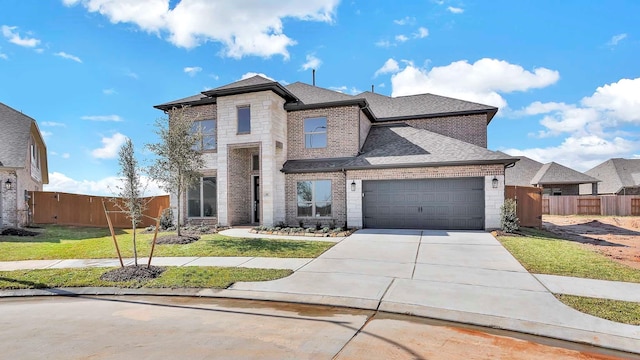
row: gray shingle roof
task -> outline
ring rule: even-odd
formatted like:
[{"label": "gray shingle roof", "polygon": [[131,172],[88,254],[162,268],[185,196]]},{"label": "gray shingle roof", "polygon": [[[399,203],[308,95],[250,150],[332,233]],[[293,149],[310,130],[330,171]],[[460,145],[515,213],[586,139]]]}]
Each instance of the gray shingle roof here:
[{"label": "gray shingle roof", "polygon": [[327,103],[352,100],[357,99],[356,97],[335,91],[299,82],[293,83],[284,87],[286,88],[305,104],[308,105],[322,103]]},{"label": "gray shingle roof", "polygon": [[640,159],[632,159],[614,158],[608,160],[584,173],[602,180],[598,187],[598,192],[604,194],[617,193],[624,188],[635,187],[640,186]]},{"label": "gray shingle roof", "polygon": [[[176,100],[154,106],[155,107],[161,109],[169,109],[174,106],[181,105],[192,105],[204,100],[208,98],[205,94],[200,93],[191,96]],[[214,102],[216,101],[211,101]]]},{"label": "gray shingle roof", "polygon": [[459,140],[425,130],[419,129],[403,124],[395,124],[390,126],[379,125],[372,126],[363,148],[364,153],[345,164],[345,168],[354,167],[374,167],[420,165],[427,166],[452,164],[510,163],[518,160],[513,157]]},{"label": "gray shingle roof", "polygon": [[423,94],[407,96],[390,97],[380,94],[369,92],[364,92],[354,97],[366,99],[374,115],[380,120],[390,120],[398,118],[413,117],[430,117],[452,113],[461,113],[488,112],[488,123],[498,110],[494,107],[462,100],[431,94]]},{"label": "gray shingle roof", "polygon": [[317,159],[295,160],[289,160],[284,163],[282,171],[286,173],[301,172],[319,172],[336,171],[342,169],[345,163],[346,163],[354,158],[331,158],[327,159]]},{"label": "gray shingle roof", "polygon": [[0,160],[5,167],[12,167],[21,168],[25,167],[31,128],[32,124],[35,120],[28,116],[9,107],[0,102],[0,127],[3,131],[0,131]]},{"label": "gray shingle roof", "polygon": [[531,180],[531,184],[535,185],[540,184],[540,185],[551,184],[575,184],[596,183],[601,181],[593,177],[567,167],[553,162],[543,165]]},{"label": "gray shingle roof", "polygon": [[250,86],[261,85],[276,84],[277,82],[270,80],[256,74],[255,76],[241,80],[228,84],[213,89],[209,91],[225,90],[246,87]]},{"label": "gray shingle roof", "polygon": [[505,172],[505,184],[512,186],[532,186],[531,181],[543,165],[543,164],[527,157],[523,156],[516,157],[521,161],[516,162],[514,166],[506,169]]}]

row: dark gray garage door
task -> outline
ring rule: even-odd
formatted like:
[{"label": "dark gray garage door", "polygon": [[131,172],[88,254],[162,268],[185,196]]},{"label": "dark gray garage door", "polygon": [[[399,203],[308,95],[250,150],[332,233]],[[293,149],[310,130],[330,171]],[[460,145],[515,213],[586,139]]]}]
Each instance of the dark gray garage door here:
[{"label": "dark gray garage door", "polygon": [[455,178],[451,179],[390,180],[363,181],[364,196],[363,200],[364,226],[370,228],[446,229],[484,229],[484,178]]}]

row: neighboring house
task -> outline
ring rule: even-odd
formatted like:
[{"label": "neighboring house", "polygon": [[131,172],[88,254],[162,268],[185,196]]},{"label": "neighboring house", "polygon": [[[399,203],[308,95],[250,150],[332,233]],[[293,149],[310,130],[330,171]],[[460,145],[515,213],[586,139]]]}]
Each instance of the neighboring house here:
[{"label": "neighboring house", "polygon": [[[498,111],[495,107],[429,94],[393,98],[369,92],[353,96],[298,82],[285,85],[257,76],[154,107],[166,111],[175,107],[188,106],[187,111],[205,130],[202,146],[206,162],[200,184],[187,192],[184,207],[189,221],[236,225],[345,226],[352,228],[493,229],[500,227],[500,209],[504,199],[504,167],[518,160],[507,155],[487,150],[487,125]],[[172,206],[177,206],[173,195]]]},{"label": "neighboring house", "polygon": [[[634,159],[612,158],[593,168],[585,172],[587,174],[591,176],[596,177],[602,181],[598,186],[598,194],[631,195],[640,195],[640,159]],[[581,194],[587,189],[581,188]]]},{"label": "neighboring house", "polygon": [[543,164],[534,160],[524,156],[520,156],[518,162],[513,166],[506,169],[505,178],[506,185],[515,186],[532,186],[542,188],[543,194],[556,196],[561,195],[580,195],[581,185],[588,189],[588,194],[597,194],[598,183],[598,179],[554,162]]},{"label": "neighboring house", "polygon": [[47,153],[45,143],[35,120],[1,103],[0,105],[0,226],[22,226],[28,223],[28,191],[42,191],[43,184],[48,184]]}]

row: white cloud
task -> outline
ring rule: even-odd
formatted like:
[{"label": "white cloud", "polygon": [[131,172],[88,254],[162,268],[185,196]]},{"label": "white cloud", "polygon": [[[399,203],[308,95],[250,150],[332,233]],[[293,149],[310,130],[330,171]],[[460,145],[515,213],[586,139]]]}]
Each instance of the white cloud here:
[{"label": "white cloud", "polygon": [[139,80],[139,75],[136,73],[130,70],[126,70],[125,73],[125,75],[129,77],[137,80],[138,78]]},{"label": "white cloud", "polygon": [[350,87],[344,86],[333,87],[329,87],[330,90],[336,91],[342,93],[351,94],[349,95],[354,95],[362,93],[363,92],[355,87],[348,88]]},{"label": "white cloud", "polygon": [[398,25],[409,25],[414,24],[416,20],[415,17],[411,17],[407,16],[405,18],[393,20],[394,23]]},{"label": "white cloud", "polygon": [[503,152],[513,156],[526,156],[543,163],[552,162],[556,162],[580,171],[585,171],[599,164],[608,159],[618,157],[629,157],[635,151],[640,150],[640,143],[617,137],[608,140],[604,138],[594,135],[586,136],[571,136],[566,138],[560,145],[551,147],[543,148],[515,149],[504,149]]},{"label": "white cloud", "polygon": [[586,170],[612,157],[629,157],[640,152],[640,137],[637,130],[626,132],[621,129],[622,125],[640,126],[640,78],[634,79],[621,79],[617,82],[598,87],[592,95],[582,98],[578,104],[568,104],[560,102],[534,102],[522,110],[513,112],[524,115],[544,115],[540,121],[543,129],[535,135],[539,137],[567,136],[559,146],[518,150],[509,148],[505,152],[525,155],[544,162],[553,161],[559,162],[579,170]]},{"label": "white cloud", "polygon": [[382,74],[393,73],[400,71],[399,65],[397,61],[393,58],[389,58],[384,64],[384,65],[375,72],[374,77],[376,77]]},{"label": "white cloud", "polygon": [[432,93],[495,106],[503,108],[507,106],[507,102],[500,94],[546,87],[558,81],[560,74],[556,71],[544,68],[536,68],[532,71],[526,70],[522,67],[503,60],[484,58],[471,64],[465,60],[457,61],[447,65],[429,69],[417,67],[410,62],[406,63],[405,68],[391,76],[392,96],[412,95],[422,93]]},{"label": "white cloud", "polygon": [[627,35],[626,33],[622,33],[620,34],[614,35],[607,44],[607,45],[614,46],[618,45],[618,43],[627,37]]},{"label": "white cloud", "polygon": [[116,133],[109,137],[103,137],[101,140],[103,147],[95,149],[91,151],[91,155],[95,158],[100,159],[112,159],[118,157],[118,152],[120,148],[125,142],[128,138],[126,136],[120,133]]},{"label": "white cloud", "polygon": [[96,121],[105,122],[107,121],[120,122],[124,120],[118,115],[89,115],[85,116],[80,117],[83,120],[92,121]]},{"label": "white cloud", "polygon": [[117,94],[117,92],[116,90],[112,88],[107,88],[109,89],[103,89],[102,91],[104,95],[112,95]]},{"label": "white cloud", "polygon": [[63,52],[57,52],[59,53],[55,53],[54,55],[80,63],[82,63],[82,61],[79,57]]},{"label": "white cloud", "polygon": [[278,0],[253,2],[237,1],[185,0],[175,2],[171,9],[169,0],[62,0],[66,6],[81,4],[90,12],[96,12],[106,17],[113,23],[132,23],[144,31],[162,36],[166,34],[167,40],[178,47],[193,48],[209,41],[218,42],[224,46],[223,55],[234,58],[249,56],[269,57],[279,55],[289,59],[289,47],[295,45],[296,41],[284,33],[283,19],[294,19],[300,21],[332,22],[339,0]]},{"label": "white cloud", "polygon": [[429,32],[427,28],[423,27],[419,27],[417,32],[413,34],[413,37],[416,38],[424,38],[428,36],[429,34]]},{"label": "white cloud", "polygon": [[275,81],[274,79],[268,76],[263,73],[250,72],[246,72],[248,73],[243,74],[239,80],[242,80],[253,77],[257,75],[270,80]]},{"label": "white cloud", "polygon": [[[98,180],[76,180],[58,172],[49,173],[49,184],[44,185],[44,191],[53,191],[75,193],[98,196],[114,196],[117,187],[121,185],[121,178],[113,176]],[[146,176],[141,176],[141,181],[144,187],[146,185],[144,196],[151,196],[164,195],[167,193],[160,189],[157,183],[151,180]]]},{"label": "white cloud", "polygon": [[33,48],[37,46],[41,41],[35,38],[25,36],[21,36],[17,31],[17,26],[11,26],[3,25],[1,29],[2,29],[2,33],[4,37],[8,39],[8,41],[12,43],[20,46]]},{"label": "white cloud", "polygon": [[54,134],[51,132],[42,130],[41,132],[40,132],[43,138],[48,138],[52,136]]},{"label": "white cloud", "polygon": [[185,73],[192,77],[193,77],[198,73],[202,71],[202,68],[200,67],[194,66],[196,67],[185,67],[183,70]]},{"label": "white cloud", "polygon": [[396,35],[395,38],[396,41],[401,43],[404,42],[408,41],[409,39],[408,37],[402,34],[398,35]]},{"label": "white cloud", "polygon": [[0,53],[0,59],[8,60],[8,56],[6,54],[2,53]]},{"label": "white cloud", "polygon": [[454,14],[460,14],[464,12],[464,9],[459,7],[448,6],[447,9],[450,12]]},{"label": "white cloud", "polygon": [[40,123],[42,126],[51,127],[66,127],[66,124],[57,122],[47,121],[45,121]]},{"label": "white cloud", "polygon": [[65,159],[66,159],[70,158],[70,154],[68,153],[64,153],[60,156]]},{"label": "white cloud", "polygon": [[306,62],[301,66],[301,70],[318,69],[322,63],[322,61],[314,55],[313,54],[310,54],[306,55]]},{"label": "white cloud", "polygon": [[386,48],[397,45],[394,43],[389,42],[391,41],[386,40],[380,40],[375,43],[375,46]]}]

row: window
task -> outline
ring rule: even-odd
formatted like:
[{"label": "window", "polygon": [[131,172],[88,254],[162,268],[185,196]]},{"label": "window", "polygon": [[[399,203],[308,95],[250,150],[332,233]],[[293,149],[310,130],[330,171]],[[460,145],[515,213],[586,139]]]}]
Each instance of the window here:
[{"label": "window", "polygon": [[34,164],[36,169],[40,169],[40,155],[39,150],[33,138],[31,138],[31,147],[30,145],[31,153],[31,162],[33,166]]},{"label": "window", "polygon": [[330,217],[332,212],[331,207],[331,180],[316,180],[314,181],[303,181],[297,182],[297,215],[300,217]]},{"label": "window", "polygon": [[216,149],[217,145],[216,140],[216,120],[203,120],[199,121],[195,121],[192,126],[192,133],[201,133],[202,137],[199,143],[196,147],[197,150],[212,150]]},{"label": "window", "polygon": [[246,133],[250,133],[251,131],[250,116],[250,108],[249,106],[245,106],[243,107],[238,107],[237,109],[238,121],[238,134]]},{"label": "window", "polygon": [[257,154],[253,154],[252,157],[252,170],[255,171],[260,170],[260,164],[259,155]]},{"label": "window", "polygon": [[327,143],[327,122],[326,117],[319,117],[317,118],[309,118],[304,120],[304,125],[305,147],[308,148],[322,148],[326,147]]},{"label": "window", "polygon": [[213,217],[217,216],[217,194],[216,177],[203,177],[197,185],[188,190],[187,199],[188,206],[187,215],[189,217]]}]

